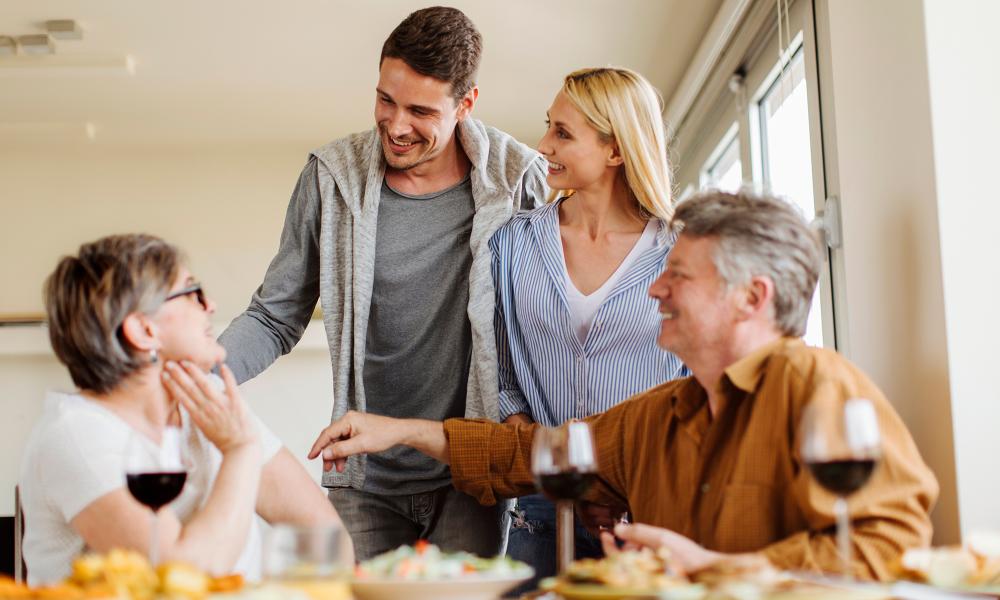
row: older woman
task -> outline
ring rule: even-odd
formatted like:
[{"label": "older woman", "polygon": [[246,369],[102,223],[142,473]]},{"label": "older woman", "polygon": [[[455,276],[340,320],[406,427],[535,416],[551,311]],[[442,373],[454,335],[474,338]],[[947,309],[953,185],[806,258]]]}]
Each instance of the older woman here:
[{"label": "older woman", "polygon": [[253,579],[260,569],[260,536],[255,513],[268,521],[306,525],[339,524],[339,517],[299,463],[247,408],[227,367],[221,367],[224,389],[210,381],[207,372],[225,359],[225,351],[213,338],[209,318],[215,309],[171,245],[149,235],[110,236],[81,246],[78,255],[63,258],[47,281],[45,295],[50,338],[55,355],[67,368],[78,391],[51,395],[44,414],[28,442],[20,478],[26,524],[24,554],[31,584],[50,583],[69,575],[72,558],[85,549],[104,551],[118,547],[147,551],[152,532],[149,510],[131,496],[125,485],[126,447],[156,453],[169,426],[180,428],[180,440],[191,460],[184,490],[175,502],[161,510],[157,524],[158,554],[166,560],[183,560],[215,573],[240,572]]}]

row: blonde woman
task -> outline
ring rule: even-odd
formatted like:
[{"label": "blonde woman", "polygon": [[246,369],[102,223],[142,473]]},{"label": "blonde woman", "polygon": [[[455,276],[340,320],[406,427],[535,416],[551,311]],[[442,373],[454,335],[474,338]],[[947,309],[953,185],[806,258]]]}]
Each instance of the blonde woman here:
[{"label": "blonde woman", "polygon": [[[550,427],[605,411],[631,395],[687,373],[681,361],[656,345],[660,321],[657,303],[646,294],[651,283],[662,273],[673,240],[666,223],[674,213],[660,96],[653,86],[637,72],[621,68],[591,68],[569,73],[548,112],[547,130],[538,147],[548,162],[547,184],[557,192],[554,202],[517,216],[491,238],[496,301],[495,326],[499,358],[500,418],[507,422],[536,422]],[[519,498],[507,553],[534,566],[539,578],[555,573],[555,513],[553,504],[539,495]],[[577,524],[577,557],[601,556],[600,542]]]}]

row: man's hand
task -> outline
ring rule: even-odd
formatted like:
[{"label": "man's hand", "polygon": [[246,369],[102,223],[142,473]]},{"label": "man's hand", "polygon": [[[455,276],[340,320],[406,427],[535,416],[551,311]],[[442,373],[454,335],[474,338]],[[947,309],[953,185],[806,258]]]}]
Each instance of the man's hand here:
[{"label": "man's hand", "polygon": [[524,413],[515,413],[506,418],[503,422],[506,424],[522,424],[529,425],[533,423],[532,419],[528,415]]},{"label": "man's hand", "polygon": [[625,509],[618,508],[606,505],[593,503],[584,501],[576,502],[576,512],[585,528],[596,537],[600,537],[602,531],[611,531],[625,513]]},{"label": "man's hand", "polygon": [[398,445],[407,445],[447,465],[448,459],[448,446],[442,423],[434,421],[411,419],[398,419],[366,413],[351,411],[323,430],[311,448],[307,458],[313,459],[322,454],[324,472],[335,466],[338,472],[343,472],[348,456],[383,451]]},{"label": "man's hand", "polygon": [[675,570],[679,570],[682,574],[697,571],[714,563],[727,555],[707,550],[688,538],[666,529],[643,524],[618,524],[614,529],[614,536],[608,530],[601,533],[602,546],[606,555],[611,555],[620,551],[615,544],[615,537],[625,541],[624,550],[633,550],[643,547],[648,547],[654,550],[664,548],[669,550],[672,566]]},{"label": "man's hand", "polygon": [[402,443],[406,436],[406,421],[372,414],[351,411],[324,429],[313,444],[307,458],[311,460],[322,454],[324,471],[328,471],[335,466],[338,472],[343,472],[347,457],[358,454],[384,451]]}]

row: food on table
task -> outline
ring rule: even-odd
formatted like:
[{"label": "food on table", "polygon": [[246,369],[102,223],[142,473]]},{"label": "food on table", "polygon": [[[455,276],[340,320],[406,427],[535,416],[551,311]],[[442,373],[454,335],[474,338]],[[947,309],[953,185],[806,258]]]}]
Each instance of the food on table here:
[{"label": "food on table", "polygon": [[577,583],[590,583],[613,587],[646,590],[659,590],[687,584],[687,579],[680,575],[670,566],[669,553],[662,549],[655,552],[648,548],[644,548],[638,551],[625,551],[603,559],[584,559],[573,562],[569,567],[565,576],[566,581]]},{"label": "food on table", "polygon": [[586,559],[573,562],[566,574],[542,584],[565,598],[639,598],[654,597],[667,600],[696,600],[704,598],[757,598],[788,582],[789,578],[776,570],[766,558],[754,555],[738,556],[723,559],[703,569],[686,574],[673,564],[669,552],[665,549],[654,551],[646,547],[636,551],[624,551],[600,560]]},{"label": "food on table", "polygon": [[472,576],[518,576],[530,572],[530,567],[504,556],[485,559],[466,552],[444,552],[436,546],[424,540],[420,540],[414,546],[403,546],[375,557],[358,565],[355,570],[355,578],[360,580],[369,579],[432,580],[453,579]]},{"label": "food on table", "polygon": [[0,598],[29,598],[31,595],[31,591],[27,586],[18,583],[13,579],[5,575],[0,575]]},{"label": "food on table", "polygon": [[744,554],[731,556],[721,559],[702,569],[689,573],[690,580],[696,583],[701,583],[713,589],[729,584],[735,581],[753,584],[766,589],[778,583],[784,579],[779,571],[775,569],[768,559],[761,555],[751,554]]},{"label": "food on table", "polygon": [[899,569],[900,577],[943,587],[967,587],[1000,586],[1000,534],[991,532],[977,532],[969,535],[965,546],[950,546],[934,548],[923,548],[907,550],[900,559]]},{"label": "food on table", "polygon": [[0,598],[27,598],[43,600],[74,600],[107,599],[152,600],[159,598],[168,598],[178,600],[199,600],[213,593],[233,594],[244,589],[244,581],[242,575],[230,575],[214,578],[187,564],[178,562],[164,563],[154,570],[144,556],[136,552],[123,550],[112,550],[105,554],[87,553],[73,561],[71,574],[64,582],[54,585],[32,588],[6,577],[0,577]]}]

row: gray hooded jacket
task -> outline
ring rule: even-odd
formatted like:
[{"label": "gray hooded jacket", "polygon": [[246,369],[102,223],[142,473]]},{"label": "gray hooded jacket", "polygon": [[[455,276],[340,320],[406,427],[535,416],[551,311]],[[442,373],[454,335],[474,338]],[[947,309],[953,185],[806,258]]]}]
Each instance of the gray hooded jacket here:
[{"label": "gray hooded jacket", "polygon": [[[366,406],[363,378],[368,320],[373,288],[377,215],[386,166],[378,134],[374,129],[342,138],[316,150],[319,203],[297,202],[298,193],[290,202],[278,251],[246,311],[232,322],[219,339],[228,352],[227,362],[241,383],[257,375],[297,344],[310,320],[318,296],[331,356],[334,398],[332,420],[351,410],[364,411]],[[471,118],[460,122],[456,133],[472,165],[470,179],[475,211],[470,242],[472,254],[468,312],[472,336],[472,356],[467,387],[466,417],[499,419],[497,359],[493,326],[494,302],[489,239],[519,208],[531,209],[545,201],[544,159],[530,148],[502,132]],[[326,472],[323,479],[323,486],[360,488],[364,485],[365,457],[351,457],[344,473]]]}]

